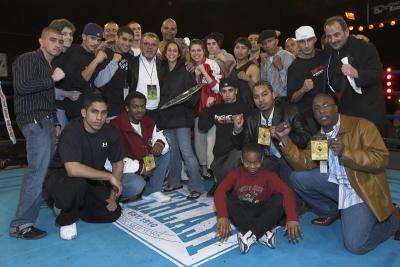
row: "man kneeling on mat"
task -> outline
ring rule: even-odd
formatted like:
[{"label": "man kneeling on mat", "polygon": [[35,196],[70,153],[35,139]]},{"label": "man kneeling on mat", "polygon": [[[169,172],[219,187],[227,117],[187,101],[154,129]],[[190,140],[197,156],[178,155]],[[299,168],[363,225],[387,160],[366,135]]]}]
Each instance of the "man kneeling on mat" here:
[{"label": "man kneeling on mat", "polygon": [[[84,107],[81,112],[83,118],[75,118],[63,131],[53,165],[49,170],[44,186],[45,193],[53,203],[56,221],[60,226],[60,237],[64,240],[70,240],[76,238],[77,234],[76,222],[80,219],[92,223],[108,223],[116,221],[121,216],[121,208],[116,200],[122,192],[121,180],[123,165],[123,148],[116,130],[110,125],[105,123],[107,116],[107,104],[104,98],[99,94],[87,95],[84,101]],[[112,173],[105,171],[104,167],[107,157],[112,164],[113,169]]]},{"label": "man kneeling on mat", "polygon": [[301,232],[299,218],[296,212],[296,205],[295,196],[292,190],[273,172],[262,168],[263,154],[259,145],[251,143],[243,147],[241,156],[242,166],[237,168],[230,172],[220,184],[215,192],[214,197],[217,215],[217,222],[216,233],[223,241],[230,237],[230,220],[239,230],[237,236],[240,252],[243,254],[248,252],[250,247],[257,241],[262,244],[272,248],[276,248],[276,226],[284,214],[287,218],[286,227],[286,232],[289,242],[297,243],[301,237]]},{"label": "man kneeling on mat", "polygon": [[296,192],[320,217],[313,219],[311,223],[323,226],[331,225],[341,215],[342,233],[345,247],[351,252],[357,254],[364,254],[370,251],[397,232],[395,238],[399,239],[400,231],[399,225],[400,213],[393,205],[385,172],[389,154],[382,137],[375,125],[366,119],[343,115],[338,112],[338,107],[332,96],[321,93],[315,96],[312,103],[312,107],[315,119],[321,126],[320,132],[310,141],[306,149],[300,149],[294,144],[289,136],[291,128],[287,123],[277,134],[283,146],[282,151],[284,156],[296,171],[292,173],[293,188]]}]

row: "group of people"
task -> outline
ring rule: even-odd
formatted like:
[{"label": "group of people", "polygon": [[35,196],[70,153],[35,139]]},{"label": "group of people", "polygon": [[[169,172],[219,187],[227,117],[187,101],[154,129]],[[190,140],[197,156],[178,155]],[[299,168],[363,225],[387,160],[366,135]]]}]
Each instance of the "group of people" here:
[{"label": "group of people", "polygon": [[[215,185],[206,195],[214,196],[217,220],[216,232],[224,242],[230,235],[231,223],[238,228],[237,237],[240,251],[245,254],[256,241],[272,248],[276,248],[276,228],[284,224],[289,242],[297,243],[301,237],[300,217],[306,205],[319,216],[311,221],[314,225],[327,226],[340,217],[345,247],[352,253],[364,254],[392,236],[400,240],[400,212],[392,202],[385,172],[389,154],[382,137],[385,132],[385,113],[383,92],[381,86],[382,67],[377,50],[371,41],[352,37],[343,18],[335,16],[325,21],[325,49],[316,49],[317,38],[312,27],[303,25],[296,30],[295,37],[286,41],[288,51],[279,46],[279,31],[271,29],[237,38],[233,45],[233,55],[223,49],[223,34],[214,31],[202,39],[177,38],[177,23],[171,18],[164,20],[161,27],[162,40],[153,32],[142,33],[140,23],[133,21],[122,27],[111,21],[102,27],[95,23],[87,23],[82,32],[81,45],[73,44],[74,25],[66,19],[56,19],[42,30],[39,49],[19,56],[13,64],[15,112],[18,125],[26,140],[28,167],[23,178],[17,212],[10,225],[10,236],[25,239],[40,239],[48,234],[34,226],[43,197],[53,207],[62,240],[71,240],[77,237],[76,222],[80,219],[90,222],[114,222],[121,214],[120,202],[131,201],[138,198],[160,202],[172,201],[168,193],[183,187],[181,179],[184,173],[189,177],[187,199],[195,200],[204,194],[204,179],[215,179]],[[196,85],[202,88],[185,101],[163,109],[159,109],[175,98],[191,91]]]}]

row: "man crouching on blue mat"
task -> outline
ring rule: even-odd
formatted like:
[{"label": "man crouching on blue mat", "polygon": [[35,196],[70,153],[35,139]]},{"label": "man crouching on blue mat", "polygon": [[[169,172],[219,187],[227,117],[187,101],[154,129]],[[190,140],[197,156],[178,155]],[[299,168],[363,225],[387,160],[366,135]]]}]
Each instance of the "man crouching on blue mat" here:
[{"label": "man crouching on blue mat", "polygon": [[230,234],[230,221],[239,229],[237,236],[240,251],[243,255],[248,252],[251,245],[253,245],[256,241],[271,248],[276,248],[276,227],[283,215],[286,215],[286,232],[289,242],[293,243],[297,243],[302,236],[300,227],[299,218],[296,212],[296,202],[294,193],[275,173],[266,169],[262,168],[263,154],[259,145],[254,143],[250,143],[243,146],[241,160],[243,165],[230,172],[217,188],[214,195],[217,217],[216,235],[220,237],[222,242],[229,238]]},{"label": "man crouching on blue mat", "polygon": [[[105,123],[107,116],[107,103],[103,96],[94,93],[86,96],[84,102],[84,107],[81,112],[83,118],[77,118],[71,121],[63,131],[53,165],[49,170],[44,186],[44,190],[53,204],[57,224],[60,225],[60,239],[69,240],[76,238],[77,234],[76,222],[80,219],[90,223],[110,223],[115,221],[121,216],[121,208],[117,201],[122,191],[121,180],[123,165],[124,150],[117,131],[110,125]],[[105,171],[104,166],[107,158],[112,164],[112,173]]]}]

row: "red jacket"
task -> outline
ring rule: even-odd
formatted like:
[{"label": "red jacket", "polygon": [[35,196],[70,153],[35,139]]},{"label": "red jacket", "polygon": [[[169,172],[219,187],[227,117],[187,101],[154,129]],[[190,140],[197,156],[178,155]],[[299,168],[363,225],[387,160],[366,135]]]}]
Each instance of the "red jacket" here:
[{"label": "red jacket", "polygon": [[296,210],[296,202],[294,193],[275,173],[261,168],[255,176],[250,176],[243,167],[238,167],[230,172],[224,179],[218,187],[214,195],[214,199],[217,215],[219,217],[224,217],[228,218],[227,201],[227,196],[228,192],[232,191],[232,195],[244,201],[247,201],[251,203],[255,203],[259,201],[264,201],[270,198],[272,194],[281,193],[283,197],[283,207],[288,221],[299,221],[299,220]]},{"label": "red jacket", "polygon": [[[142,136],[136,133],[131,124],[129,120],[128,113],[125,111],[111,121],[112,126],[117,129],[121,137],[124,147],[126,156],[134,160],[138,160],[140,164],[139,173],[142,168],[143,164],[143,157],[150,153],[152,149],[152,139],[154,128],[156,127],[155,123],[152,118],[147,115],[144,116],[140,123],[141,127]],[[165,146],[165,143],[161,140],[156,140],[159,142]]]},{"label": "red jacket", "polygon": [[[196,106],[194,112],[194,117],[198,117],[206,105],[208,97],[214,97],[216,100],[215,105],[222,103],[222,96],[218,93],[216,93],[212,90],[216,85],[219,89],[219,81],[224,75],[216,62],[207,58],[203,58],[202,63],[206,71],[213,81],[209,84],[207,84],[201,89],[199,102]],[[203,76],[200,76],[201,79],[196,82],[200,83],[206,83],[206,82]]]}]

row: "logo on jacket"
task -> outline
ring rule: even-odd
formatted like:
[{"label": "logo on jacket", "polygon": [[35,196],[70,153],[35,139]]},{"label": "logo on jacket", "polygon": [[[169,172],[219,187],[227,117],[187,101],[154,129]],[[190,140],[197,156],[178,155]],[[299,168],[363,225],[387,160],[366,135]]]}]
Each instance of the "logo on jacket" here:
[{"label": "logo on jacket", "polygon": [[108,147],[108,143],[106,142],[102,142],[102,148],[104,148]]}]

